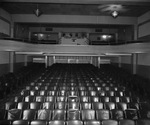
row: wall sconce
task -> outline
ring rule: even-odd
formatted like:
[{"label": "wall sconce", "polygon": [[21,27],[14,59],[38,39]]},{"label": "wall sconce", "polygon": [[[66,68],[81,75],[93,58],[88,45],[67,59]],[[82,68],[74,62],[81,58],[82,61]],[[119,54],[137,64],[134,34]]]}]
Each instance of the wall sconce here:
[{"label": "wall sconce", "polygon": [[34,14],[38,17],[42,15],[42,11],[39,10],[38,5],[37,3],[37,9],[33,10]]},{"label": "wall sconce", "polygon": [[113,11],[111,14],[113,18],[117,18],[119,14],[118,11]]}]

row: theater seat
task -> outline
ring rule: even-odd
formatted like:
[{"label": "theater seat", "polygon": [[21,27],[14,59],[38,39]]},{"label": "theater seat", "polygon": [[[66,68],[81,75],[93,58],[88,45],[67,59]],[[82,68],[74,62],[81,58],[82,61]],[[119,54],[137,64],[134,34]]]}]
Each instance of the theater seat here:
[{"label": "theater seat", "polygon": [[72,120],[70,121],[66,121],[66,125],[83,125],[83,122],[81,121],[76,120]]},{"label": "theater seat", "polygon": [[55,121],[49,121],[48,125],[65,125],[65,121],[57,120],[53,120]]},{"label": "theater seat", "polygon": [[136,121],[136,125],[150,125],[150,119],[141,119],[143,120],[140,119]]},{"label": "theater seat", "polygon": [[52,116],[52,120],[65,120],[66,118],[66,111],[65,110],[61,110],[57,109],[59,110],[53,110]]},{"label": "theater seat", "polygon": [[9,120],[0,120],[0,125],[11,125],[11,121]]},{"label": "theater seat", "polygon": [[22,119],[25,120],[34,120],[35,119],[36,111],[37,110],[31,109],[27,109],[23,111],[23,115]]},{"label": "theater seat", "polygon": [[35,121],[31,121],[30,125],[47,125],[47,122],[46,121],[36,120]]},{"label": "theater seat", "polygon": [[138,113],[139,112],[135,109],[127,109],[126,111],[125,109],[125,114],[127,119],[134,119],[135,120],[139,118]]},{"label": "theater seat", "polygon": [[118,125],[118,121],[114,120],[103,120],[102,123],[102,125]]},{"label": "theater seat", "polygon": [[92,104],[92,108],[96,110],[101,109],[105,108],[104,107],[104,104],[101,102],[93,102]]},{"label": "theater seat", "polygon": [[122,110],[114,109],[110,111],[111,113],[112,119],[119,120],[126,118],[124,116],[124,112]]},{"label": "theater seat", "polygon": [[22,110],[18,109],[10,109],[12,110],[8,110],[7,115],[7,119],[10,120],[16,120],[21,118],[21,116]]},{"label": "theater seat", "polygon": [[45,102],[41,105],[41,109],[46,109],[53,110],[54,108],[54,103],[52,102]]},{"label": "theater seat", "polygon": [[37,120],[51,120],[51,111],[48,109],[39,109],[37,113]]},{"label": "theater seat", "polygon": [[[126,120],[121,120],[119,121],[119,125],[135,125],[135,121],[134,120],[124,119]],[[142,125],[144,124],[139,124]]]},{"label": "theater seat", "polygon": [[96,118],[95,114],[95,110],[90,109],[86,109],[81,111],[82,116],[82,120],[95,120]]},{"label": "theater seat", "polygon": [[4,120],[6,117],[5,118],[6,114],[6,110],[4,109],[0,109],[0,120]]},{"label": "theater seat", "polygon": [[32,102],[29,104],[29,108],[32,109],[37,109],[37,110],[41,108],[41,103],[39,102]]},{"label": "theater seat", "polygon": [[110,119],[110,114],[109,110],[103,109],[99,109],[101,110],[96,110],[96,114],[97,120],[106,120]]},{"label": "theater seat", "polygon": [[17,106],[17,109],[22,109],[22,110],[30,108],[29,107],[29,102],[19,102]]},{"label": "theater seat", "polygon": [[66,103],[64,102],[56,102],[54,106],[56,110],[57,109],[66,109]]},{"label": "theater seat", "polygon": [[16,120],[12,122],[12,125],[29,125],[29,121],[25,120]]},{"label": "theater seat", "polygon": [[17,105],[17,103],[15,102],[6,102],[5,105],[5,110],[15,109]]},{"label": "theater seat", "polygon": [[70,109],[72,110],[68,110],[67,113],[67,120],[80,120],[81,119],[80,116],[80,111],[75,109]]},{"label": "theater seat", "polygon": [[84,121],[84,125],[101,125],[100,122],[101,121],[91,120],[89,121]]}]

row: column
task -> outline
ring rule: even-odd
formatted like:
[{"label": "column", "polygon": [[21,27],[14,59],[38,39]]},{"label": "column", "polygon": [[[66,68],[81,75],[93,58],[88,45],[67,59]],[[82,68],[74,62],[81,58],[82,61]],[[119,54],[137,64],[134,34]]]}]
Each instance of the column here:
[{"label": "column", "polygon": [[24,66],[27,66],[28,60],[28,55],[25,55],[24,60]]},{"label": "column", "polygon": [[29,31],[29,35],[28,38],[29,36],[28,40],[31,41],[31,31]]},{"label": "column", "polygon": [[98,58],[97,57],[93,57],[95,58],[95,66],[98,67]]},{"label": "column", "polygon": [[53,61],[53,57],[51,56],[47,57],[49,58],[48,61],[50,67],[54,62]]},{"label": "column", "polygon": [[119,56],[118,59],[118,67],[121,68],[122,67],[121,64],[121,56]]},{"label": "column", "polygon": [[137,40],[138,36],[138,26],[136,25],[134,25],[134,40]]},{"label": "column", "polygon": [[53,63],[57,62],[55,60],[55,56],[53,56]]},{"label": "column", "polygon": [[13,21],[10,25],[10,34],[11,38],[14,38],[14,25]]},{"label": "column", "polygon": [[93,57],[91,55],[90,64],[93,64]]},{"label": "column", "polygon": [[118,44],[118,33],[115,33],[116,44],[117,42]]},{"label": "column", "polygon": [[48,58],[49,57],[45,56],[45,68],[49,67],[48,66]]},{"label": "column", "polygon": [[15,58],[15,52],[14,51],[10,51],[9,54],[9,69],[12,74],[14,72],[14,68]]},{"label": "column", "polygon": [[131,60],[132,64],[132,73],[135,74],[137,73],[137,69],[138,59],[138,54],[137,53],[133,53],[132,56],[132,62]]},{"label": "column", "polygon": [[100,68],[100,55],[98,58],[98,68]]}]

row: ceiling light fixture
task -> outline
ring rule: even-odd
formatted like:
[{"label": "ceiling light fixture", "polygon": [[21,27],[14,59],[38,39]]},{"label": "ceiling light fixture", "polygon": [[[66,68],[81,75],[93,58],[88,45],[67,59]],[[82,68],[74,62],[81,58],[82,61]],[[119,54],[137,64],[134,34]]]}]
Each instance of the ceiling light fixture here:
[{"label": "ceiling light fixture", "polygon": [[36,16],[38,17],[42,15],[42,11],[39,10],[38,5],[37,3],[37,7],[36,10],[33,11]]},{"label": "ceiling light fixture", "polygon": [[119,14],[118,11],[113,11],[111,14],[113,18],[117,18]]}]

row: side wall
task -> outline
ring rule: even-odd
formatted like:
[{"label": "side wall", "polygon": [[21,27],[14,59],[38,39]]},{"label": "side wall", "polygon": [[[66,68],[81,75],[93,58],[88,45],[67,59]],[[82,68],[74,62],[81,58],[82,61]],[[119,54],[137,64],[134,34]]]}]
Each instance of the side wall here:
[{"label": "side wall", "polygon": [[4,10],[0,8],[0,37],[9,36],[10,36],[10,35],[11,31],[10,33],[11,29],[11,15],[7,12]]}]

